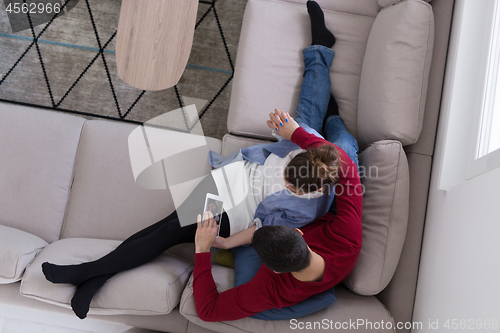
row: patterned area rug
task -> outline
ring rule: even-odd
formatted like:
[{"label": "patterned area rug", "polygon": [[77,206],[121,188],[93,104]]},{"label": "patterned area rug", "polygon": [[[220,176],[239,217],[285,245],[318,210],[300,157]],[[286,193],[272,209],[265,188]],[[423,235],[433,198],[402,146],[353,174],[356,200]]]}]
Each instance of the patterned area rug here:
[{"label": "patterned area rug", "polygon": [[186,105],[196,104],[204,133],[208,136],[220,138],[227,133],[227,115],[231,85],[238,42],[246,0],[215,0],[199,2],[197,21],[192,50],[187,67],[180,81],[175,87],[160,91],[144,91],[129,86],[118,77],[115,59],[115,43],[121,0],[80,0],[70,11],[46,24],[13,33],[6,10],[7,0],[0,4],[0,100],[39,106],[80,115],[88,119],[101,118],[132,122],[143,123],[157,116]]}]

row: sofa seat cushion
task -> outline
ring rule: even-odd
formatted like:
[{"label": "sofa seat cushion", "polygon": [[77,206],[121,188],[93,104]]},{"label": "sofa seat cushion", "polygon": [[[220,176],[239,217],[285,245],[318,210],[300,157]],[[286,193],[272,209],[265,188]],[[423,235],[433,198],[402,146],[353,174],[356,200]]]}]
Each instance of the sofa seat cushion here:
[{"label": "sofa seat cushion", "polygon": [[0,254],[0,284],[13,283],[20,280],[26,268],[40,250],[48,244],[48,243],[39,237],[17,229],[0,225],[0,243],[2,247]]},{"label": "sofa seat cushion", "polygon": [[[301,318],[289,320],[276,320],[272,321],[247,318],[234,321],[218,322],[205,322],[200,319],[197,314],[194,301],[192,283],[191,277],[182,295],[179,309],[182,315],[197,325],[213,331],[222,333],[249,332],[287,332],[300,329],[313,332],[325,330],[336,331],[341,331],[342,325],[346,332],[350,327],[359,329],[355,332],[395,332],[389,327],[394,327],[393,319],[380,301],[373,296],[365,297],[354,294],[341,285],[335,287],[336,301],[332,306]],[[234,270],[223,266],[213,265],[212,273],[219,292],[232,288],[234,279]],[[366,322],[381,323],[382,319],[385,325],[383,328],[375,325],[365,327]],[[360,326],[348,326],[357,322]]]},{"label": "sofa seat cushion", "polygon": [[[150,315],[169,314],[178,304],[184,287],[193,268],[192,262],[179,256],[164,253],[152,261],[139,267],[116,274],[101,288],[92,301],[89,314],[101,314],[112,315],[119,314]],[[120,241],[79,238],[68,238],[53,243],[46,247],[27,268],[20,290],[21,295],[68,308],[76,288],[73,284],[53,284],[45,279],[41,269],[42,262],[49,262],[63,265],[70,264],[76,264],[97,259],[110,252],[119,245]]]},{"label": "sofa seat cushion", "polygon": [[406,236],[409,212],[409,170],[407,158],[400,141],[384,140],[372,144],[359,154],[360,168],[360,175],[363,187],[363,239],[361,251],[354,268],[352,272],[344,282],[351,290],[361,295],[376,295],[385,288],[391,280],[398,264]]}]

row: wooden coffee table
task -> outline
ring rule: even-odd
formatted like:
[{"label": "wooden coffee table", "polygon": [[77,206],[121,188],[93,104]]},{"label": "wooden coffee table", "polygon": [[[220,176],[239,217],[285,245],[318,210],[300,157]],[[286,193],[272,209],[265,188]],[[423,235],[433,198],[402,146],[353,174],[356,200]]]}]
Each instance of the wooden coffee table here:
[{"label": "wooden coffee table", "polygon": [[123,81],[130,85],[143,90],[160,90],[169,88],[177,84],[187,64],[192,45],[198,5],[198,0],[122,0],[117,34],[116,51],[116,58],[118,74]]}]

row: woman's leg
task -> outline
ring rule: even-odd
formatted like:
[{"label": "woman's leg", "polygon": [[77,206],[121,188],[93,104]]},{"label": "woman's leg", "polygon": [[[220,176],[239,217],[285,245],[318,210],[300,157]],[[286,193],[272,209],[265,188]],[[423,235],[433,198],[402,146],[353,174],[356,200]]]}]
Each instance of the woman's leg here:
[{"label": "woman's leg", "polygon": [[[75,314],[81,319],[85,319],[89,310],[91,301],[93,297],[97,292],[105,283],[109,279],[117,273],[111,273],[104,275],[100,275],[89,279],[78,285],[77,289],[71,301],[71,306]],[[175,218],[175,212],[164,219],[136,233],[128,238],[117,247],[117,249],[121,248],[125,244],[137,239],[141,238],[153,232],[164,224],[165,222]]]},{"label": "woman's leg", "polygon": [[110,274],[119,272],[137,267],[152,260],[171,247],[178,244],[193,242],[197,225],[193,224],[185,227],[180,227],[178,219],[172,219],[163,223],[153,231],[144,236],[122,244],[110,253],[99,259],[91,262],[74,265],[61,266],[45,263],[41,266],[47,279],[54,283],[70,283],[75,285],[79,285],[89,279],[96,276]]},{"label": "woman's leg", "polygon": [[[138,266],[151,260],[169,248],[180,243],[193,242],[196,229],[196,216],[203,212],[206,193],[218,194],[216,186],[211,175],[207,175],[181,206],[169,216],[149,227],[138,232],[130,237],[109,254],[95,261],[78,265],[59,266],[54,264],[44,263],[42,269],[47,279],[54,283],[69,283],[78,285],[95,276],[111,274]],[[179,222],[179,214],[184,220],[193,221],[190,225],[182,228]]]},{"label": "woman's leg", "polygon": [[[75,314],[81,319],[86,318],[92,299],[97,292],[106,282],[109,279],[116,273],[111,273],[104,275],[96,276],[85,281],[77,287],[77,289],[71,301],[71,306]],[[220,236],[224,237],[228,237],[230,233],[229,219],[226,213],[223,213],[221,220],[220,232]],[[154,226],[158,226],[161,221],[152,226],[143,230],[144,232],[148,229]],[[131,237],[119,246],[122,246],[126,242],[134,239]],[[138,233],[133,236],[139,236]],[[145,235],[149,233],[144,233]]]},{"label": "woman's leg", "polygon": [[330,69],[335,53],[330,47],[334,45],[335,39],[331,33],[324,24],[324,17],[320,7],[314,1],[308,1],[307,5],[311,21],[313,40],[313,45],[303,50],[305,68],[303,76],[303,81],[296,112],[295,120],[299,123],[305,124],[313,128],[319,133],[322,131],[323,123],[330,99]]},{"label": "woman's leg", "polygon": [[359,152],[357,141],[351,134],[347,132],[344,122],[340,116],[334,115],[325,120],[324,129],[325,136],[327,141],[333,143],[345,151],[350,158],[354,161],[359,171],[358,150]]},{"label": "woman's leg", "polygon": [[[98,290],[117,272],[146,263],[172,246],[184,242],[193,242],[196,229],[196,224],[180,227],[178,216],[176,210],[172,214],[158,222],[136,233],[128,238],[109,254],[98,260],[101,265],[91,266],[88,276],[95,275],[83,281],[85,276],[80,276],[74,282],[78,287],[71,302],[73,310],[78,317],[82,319],[86,317],[93,297]],[[217,194],[216,186],[210,174],[200,183],[189,197],[178,209],[187,214],[193,215],[203,211],[204,198],[207,192]],[[42,268],[48,280],[62,281],[63,277],[71,273],[77,265],[71,266],[60,266],[44,263]],[[99,268],[110,263],[112,272],[104,273],[111,270],[103,270]],[[140,253],[135,250],[140,247],[145,253]],[[229,225],[227,218],[222,220]],[[189,216],[195,221],[195,216]]]},{"label": "woman's leg", "polygon": [[79,285],[71,301],[72,309],[79,318],[84,319],[88,313],[91,301],[96,292],[101,288],[108,279],[112,277],[115,273],[137,267],[152,260],[171,247],[177,244],[193,242],[197,225],[193,224],[185,227],[181,227],[174,211],[169,217],[140,232],[132,236],[110,253],[95,261],[78,265],[62,266],[44,263],[42,269],[47,279],[54,283],[70,283]]}]

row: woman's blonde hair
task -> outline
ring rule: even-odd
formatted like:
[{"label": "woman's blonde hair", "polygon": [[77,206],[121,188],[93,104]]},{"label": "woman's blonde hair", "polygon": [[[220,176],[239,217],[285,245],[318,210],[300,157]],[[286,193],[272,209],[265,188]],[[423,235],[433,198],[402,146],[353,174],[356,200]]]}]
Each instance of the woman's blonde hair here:
[{"label": "woman's blonde hair", "polygon": [[335,146],[327,144],[314,148],[308,150],[295,156],[288,164],[285,169],[284,174],[285,180],[292,184],[298,190],[307,193],[319,190],[325,186],[335,182],[338,178],[339,167],[341,162],[339,152]]}]

